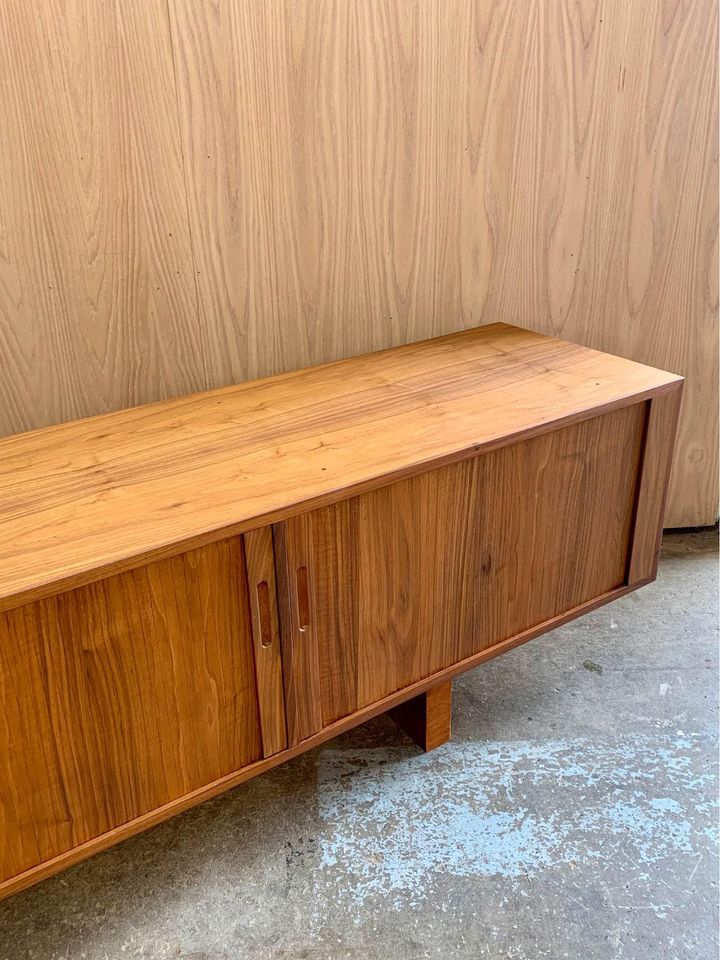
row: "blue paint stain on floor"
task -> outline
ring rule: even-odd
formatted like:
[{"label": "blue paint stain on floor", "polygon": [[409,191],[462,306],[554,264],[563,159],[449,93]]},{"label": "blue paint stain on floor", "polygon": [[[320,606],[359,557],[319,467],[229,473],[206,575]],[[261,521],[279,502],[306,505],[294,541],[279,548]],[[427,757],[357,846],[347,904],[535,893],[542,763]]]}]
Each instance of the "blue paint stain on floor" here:
[{"label": "blue paint stain on floor", "polygon": [[[403,749],[323,750],[319,771],[320,818],[322,822],[321,863],[357,904],[388,895],[401,904],[420,903],[434,874],[520,879],[564,866],[591,864],[597,869],[622,863],[640,878],[644,869],[669,858],[692,857],[707,849],[707,811],[717,808],[715,777],[708,770],[701,738],[684,735],[637,735],[602,743],[588,739],[449,744],[422,757]],[[717,852],[717,835],[711,838]]]}]

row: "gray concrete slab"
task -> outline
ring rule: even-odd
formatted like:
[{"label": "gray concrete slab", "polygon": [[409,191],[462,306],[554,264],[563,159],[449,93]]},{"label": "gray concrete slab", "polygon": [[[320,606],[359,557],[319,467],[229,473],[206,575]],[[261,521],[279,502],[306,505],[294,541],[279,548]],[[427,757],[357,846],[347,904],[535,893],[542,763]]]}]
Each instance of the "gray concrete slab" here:
[{"label": "gray concrete slab", "polygon": [[714,960],[717,955],[717,713],[718,677],[717,539],[714,533],[666,536],[659,582],[485,665],[455,681],[454,741],[425,756],[386,718],[379,718],[293,762],[0,904],[0,959],[5,960],[152,958],[156,960],[281,960],[403,960],[473,958],[605,960]]}]

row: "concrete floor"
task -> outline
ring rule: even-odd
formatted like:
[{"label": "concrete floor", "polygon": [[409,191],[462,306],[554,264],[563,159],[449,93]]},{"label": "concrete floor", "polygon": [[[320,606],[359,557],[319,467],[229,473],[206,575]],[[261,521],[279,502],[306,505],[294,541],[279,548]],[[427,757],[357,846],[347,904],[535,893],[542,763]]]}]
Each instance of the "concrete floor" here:
[{"label": "concrete floor", "polygon": [[454,741],[425,756],[383,717],[0,905],[0,958],[6,960],[65,958],[181,960],[404,960],[470,958],[655,960],[717,957],[717,538],[708,533],[667,536],[659,582],[493,661],[455,681]]}]

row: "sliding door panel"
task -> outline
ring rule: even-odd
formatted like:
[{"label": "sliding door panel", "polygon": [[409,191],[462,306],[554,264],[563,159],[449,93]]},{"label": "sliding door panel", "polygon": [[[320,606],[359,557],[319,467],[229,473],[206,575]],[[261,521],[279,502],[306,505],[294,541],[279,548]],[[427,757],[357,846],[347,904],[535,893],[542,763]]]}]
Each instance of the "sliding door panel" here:
[{"label": "sliding door panel", "polygon": [[[434,673],[617,588],[626,582],[640,464],[647,417],[647,403],[640,403],[362,494],[276,525],[276,547],[287,585],[287,617],[291,632],[286,655],[286,696],[296,705],[302,688],[304,701],[296,734],[299,740],[326,725]],[[297,595],[297,573],[301,567],[307,580],[302,588],[311,599],[310,622],[302,632],[302,602]]]},{"label": "sliding door panel", "polygon": [[8,879],[169,803],[263,757],[242,538],[234,537],[0,614],[0,881]]}]

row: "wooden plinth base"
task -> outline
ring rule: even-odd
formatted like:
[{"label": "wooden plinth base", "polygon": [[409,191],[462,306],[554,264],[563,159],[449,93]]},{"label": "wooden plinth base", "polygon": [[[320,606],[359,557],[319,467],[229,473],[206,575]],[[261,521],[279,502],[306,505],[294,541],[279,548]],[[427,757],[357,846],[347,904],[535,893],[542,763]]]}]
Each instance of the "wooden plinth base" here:
[{"label": "wooden plinth base", "polygon": [[448,681],[390,710],[389,715],[418,746],[425,751],[431,750],[449,741],[451,733],[451,724],[452,684]]}]

